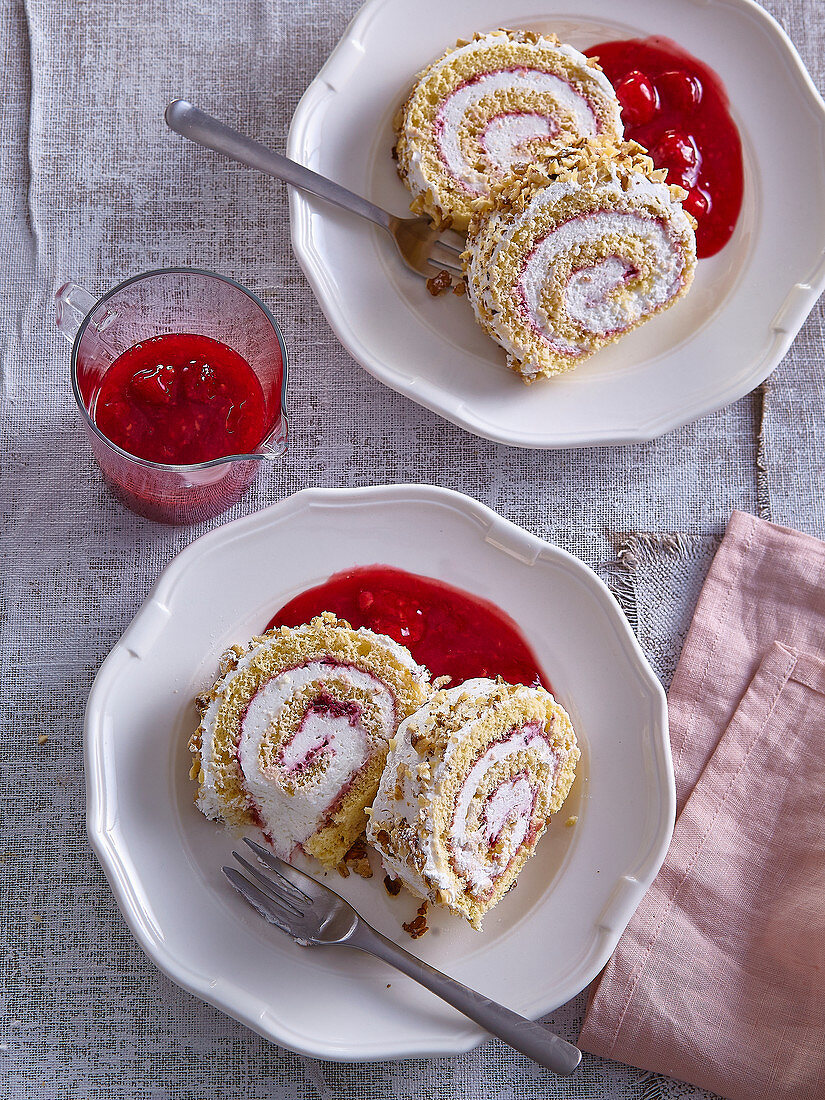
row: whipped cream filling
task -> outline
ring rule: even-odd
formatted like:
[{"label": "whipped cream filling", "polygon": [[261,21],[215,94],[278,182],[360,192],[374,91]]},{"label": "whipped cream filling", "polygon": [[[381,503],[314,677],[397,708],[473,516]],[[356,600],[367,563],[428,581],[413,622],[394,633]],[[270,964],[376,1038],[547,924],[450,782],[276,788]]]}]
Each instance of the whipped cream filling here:
[{"label": "whipped cream filling", "polygon": [[515,164],[522,163],[530,158],[529,143],[538,140],[548,140],[557,133],[558,127],[555,121],[535,113],[522,113],[508,112],[493,117],[480,135],[480,143],[489,161],[501,173]]},{"label": "whipped cream filling", "polygon": [[[579,216],[559,225],[534,247],[527,257],[514,286],[516,300],[534,331],[556,351],[574,358],[589,350],[555,332],[539,302],[550,265],[568,248],[575,248],[602,232],[639,233],[652,241],[656,249],[656,278],[652,295],[646,295],[643,286],[629,294],[625,284],[632,267],[622,256],[608,257],[597,265],[574,272],[565,289],[564,309],[588,330],[601,336],[620,331],[666,303],[681,288],[685,266],[685,252],[693,232],[680,205],[672,199],[668,187],[637,172],[622,182],[618,177],[599,186],[606,203],[632,195],[660,209],[661,213],[614,210],[610,208]],[[476,300],[492,316],[502,310],[492,290],[493,276],[501,262],[502,254],[520,228],[540,216],[545,206],[554,204],[582,187],[578,182],[555,182],[539,191],[519,219],[499,219],[500,232],[488,264],[482,266],[474,249],[469,268],[470,298],[480,319],[485,315],[476,306]],[[541,368],[533,360],[524,360],[525,348],[515,343],[502,326],[496,326],[497,338],[506,351],[521,363],[521,371],[528,376],[537,374]]]},{"label": "whipped cream filling", "polygon": [[[451,837],[453,854],[443,845],[445,839],[436,835],[430,807],[419,802],[421,786],[417,770],[420,759],[411,742],[412,734],[423,727],[432,706],[428,703],[399,726],[395,748],[391,758],[395,767],[387,769],[375,802],[367,836],[373,841],[383,818],[403,818],[415,829],[419,849],[425,858],[421,873],[433,890],[438,889],[451,901],[456,892],[454,860],[461,869],[461,877],[472,884],[473,891],[490,889],[496,869],[491,877],[488,844],[483,837],[472,840],[466,826],[467,811],[481,779],[489,767],[525,747],[525,741],[548,762],[554,775],[563,763],[564,753],[554,751],[534,725],[527,725],[491,745],[472,766],[462,784],[454,812],[455,826]],[[486,807],[487,822],[506,824],[508,818],[515,819],[507,863],[513,854],[513,844],[522,828],[520,844],[526,835],[531,821],[520,812],[528,798],[522,785],[504,783],[498,788]],[[384,868],[414,894],[421,895],[422,885],[420,876],[402,860],[381,850]],[[479,702],[489,697],[497,685],[488,679],[476,677],[445,693],[455,699],[464,694]],[[453,754],[460,743],[460,738],[448,747],[429,783],[434,798],[438,798],[444,777],[448,774]],[[396,798],[396,771],[402,762],[405,766],[400,799]],[[530,807],[533,800],[533,789],[528,780]],[[477,720],[465,727],[469,737]],[[535,692],[525,686],[523,692]]]},{"label": "whipped cream filling", "polygon": [[[285,767],[280,755],[274,767],[262,768],[261,750],[264,740],[285,706],[297,692],[314,680],[323,681],[333,673],[337,680],[370,692],[381,713],[384,736],[388,739],[393,733],[395,722],[395,701],[387,686],[373,675],[350,666],[315,662],[284,672],[266,682],[251,700],[241,724],[238,757],[248,795],[277,854],[285,859],[315,832],[342,791],[354,778],[368,760],[372,750],[371,739],[358,721],[352,721],[351,716],[308,711],[300,729],[284,748],[293,763],[291,770]],[[311,762],[318,765],[312,774],[294,784],[297,769],[294,765],[314,745],[324,745],[323,749]]]},{"label": "whipped cream filling", "polygon": [[559,759],[534,723],[514,730],[488,748],[478,759],[468,773],[459,793],[452,822],[452,857],[455,871],[475,894],[484,894],[492,889],[496,879],[504,872],[526,837],[530,825],[535,793],[535,787],[522,775],[520,784],[509,779],[493,792],[495,815],[500,826],[494,836],[498,836],[509,819],[513,822],[513,829],[501,851],[495,853],[490,847],[489,826],[479,832],[468,827],[469,810],[487,773],[492,767],[528,748],[535,758],[547,764],[551,776],[555,774]]},{"label": "whipped cream filling", "polygon": [[[588,64],[588,58],[572,46],[552,43],[545,39],[534,45],[537,57],[546,59],[548,51],[581,69],[582,77],[606,103],[616,105],[611,117],[611,125],[620,137],[623,131],[614,90],[604,73]],[[451,80],[450,69],[457,59],[476,54],[480,65],[487,48],[500,45],[508,37],[501,33],[492,33],[450,51],[430,67],[419,86],[425,93],[445,78]],[[409,122],[404,127],[411,154],[405,177],[414,195],[420,195],[437,186],[437,182],[424,175],[421,147],[429,145],[433,135],[423,132]],[[494,129],[491,148],[484,148],[493,161],[499,156],[502,166],[509,166],[526,157],[518,156],[519,146],[533,138],[552,137],[558,128],[557,124],[545,118],[547,133],[536,132],[531,135],[516,132],[511,140],[499,141]],[[555,79],[568,90],[559,89],[564,102],[582,119],[589,118],[590,129],[582,129],[582,135],[590,135],[598,131],[598,121],[589,101],[560,76]],[[453,160],[459,171],[450,170],[464,185],[471,194],[486,193],[487,186],[483,177],[467,164],[455,141],[451,146]],[[452,127],[454,131],[460,126],[465,113],[455,103],[446,111],[446,102],[463,89],[477,87],[483,77],[466,80],[440,105],[438,127]],[[496,70],[488,75],[518,71],[528,74],[553,76],[540,70],[522,67],[518,70]],[[469,91],[466,95],[468,111],[477,103],[480,97]],[[446,156],[441,152],[442,158],[447,165]],[[493,89],[488,84],[485,93]],[[520,43],[522,50],[528,44]]]},{"label": "whipped cream filling", "polygon": [[[201,728],[202,732],[200,752],[202,777],[197,798],[197,806],[208,818],[216,820],[222,817],[221,795],[219,789],[219,779],[222,769],[215,755],[215,735],[218,716],[225,694],[235,678],[244,673],[270,642],[266,639],[249,646],[248,650],[239,658],[234,666],[215,686],[215,694],[202,717]],[[391,655],[398,665],[406,669],[421,686],[426,688],[429,681],[429,673],[424,667],[416,663],[407,649],[388,636],[378,634],[366,628],[360,628],[358,634]],[[336,662],[331,665],[318,657],[317,662],[327,675],[331,668],[339,667]],[[303,628],[295,628],[295,632],[299,634]]]},{"label": "whipped cream filling", "polygon": [[519,774],[502,784],[488,796],[483,810],[481,831],[487,845],[494,845],[508,824],[513,822],[516,832],[511,837],[510,844],[512,849],[517,849],[523,842],[528,830],[530,817],[535,803],[535,793],[525,774]]},{"label": "whipped cream filling", "polygon": [[294,735],[283,745],[278,755],[278,765],[286,775],[296,774],[310,766],[327,751],[336,752],[336,726],[342,737],[346,735],[345,725],[357,726],[357,718],[362,710],[355,704],[340,704],[334,712],[324,701],[317,700],[310,705]]},{"label": "whipped cream filling", "polygon": [[572,272],[564,293],[565,309],[568,316],[589,331],[605,333],[611,329],[610,322],[603,317],[606,309],[614,306],[610,296],[627,282],[636,273],[636,269],[621,256],[607,256],[595,264]]},{"label": "whipped cream filling", "polygon": [[[437,147],[448,172],[467,190],[477,194],[487,191],[485,176],[467,162],[460,144],[460,135],[465,125],[466,116],[478,110],[481,101],[488,95],[519,89],[528,90],[551,97],[559,111],[572,116],[576,129],[584,136],[593,136],[597,129],[596,115],[589,101],[568,82],[557,75],[538,70],[519,68],[483,74],[461,85],[442,102],[436,115],[435,130]],[[527,117],[529,126],[535,127],[536,112],[527,112],[524,116],[517,114],[501,114],[496,117],[501,121],[497,132],[499,153],[504,158],[502,167],[515,163],[517,146],[526,140],[526,136],[512,120]],[[555,118],[545,118],[547,134],[551,136],[560,128]],[[515,131],[509,140],[505,135],[515,126]]]},{"label": "whipped cream filling", "polygon": [[[653,251],[652,266],[654,277],[651,285],[624,286],[627,269],[618,274],[623,264],[621,257],[609,257],[610,262],[586,269],[568,282],[564,292],[564,304],[569,316],[583,324],[588,331],[599,336],[622,331],[669,300],[680,288],[684,265],[683,256],[666,224],[658,219],[637,213],[606,210],[570,219],[559,226],[538,243],[525,262],[517,287],[523,297],[530,323],[555,348],[569,354],[581,354],[582,346],[566,339],[553,329],[552,323],[541,305],[541,295],[550,270],[559,258],[577,250],[582,245],[609,235],[622,236],[631,234],[645,239]],[[622,293],[615,294],[617,287],[622,287]]]}]

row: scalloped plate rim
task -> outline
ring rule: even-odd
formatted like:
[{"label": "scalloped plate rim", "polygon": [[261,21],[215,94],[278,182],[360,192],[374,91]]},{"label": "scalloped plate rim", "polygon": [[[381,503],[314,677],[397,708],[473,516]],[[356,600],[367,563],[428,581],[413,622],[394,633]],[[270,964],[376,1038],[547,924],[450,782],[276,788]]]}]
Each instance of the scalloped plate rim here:
[{"label": "scalloped plate rim", "polygon": [[[493,526],[515,532],[537,550],[535,555],[570,570],[585,583],[617,630],[623,656],[647,690],[652,715],[656,711],[654,753],[657,765],[661,807],[655,835],[635,866],[623,872],[635,878],[634,910],[662,864],[672,835],[675,795],[664,692],[614,597],[599,576],[575,556],[519,527],[472,497],[452,490],[419,483],[355,488],[307,488],[257,512],[207,532],[181,551],[163,570],[139,610],[101,666],[90,691],[84,723],[84,758],[86,777],[86,822],[88,839],[102,867],[119,908],[137,942],[158,968],[177,984],[265,1037],[301,1054],[338,1061],[379,1060],[418,1056],[440,1056],[470,1051],[487,1037],[472,1025],[444,1045],[407,1038],[400,1046],[366,1042],[363,1049],[343,1048],[290,1027],[286,1019],[271,1020],[272,1008],[267,1005],[269,1027],[262,1019],[262,1004],[251,1000],[240,986],[212,986],[207,975],[166,950],[161,929],[155,929],[140,901],[140,886],[130,875],[127,845],[119,846],[106,821],[117,821],[117,793],[107,785],[103,738],[108,694],[117,690],[118,678],[124,674],[131,639],[140,635],[142,621],[158,607],[172,604],[178,579],[197,565],[199,559],[214,549],[285,522],[314,506],[344,506],[412,502],[453,509],[477,522],[481,539]],[[584,988],[604,966],[622,932],[600,929],[601,937],[589,950],[587,972],[578,989]]]},{"label": "scalloped plate rim", "polygon": [[[289,188],[289,201],[292,248],[327,320],[343,346],[369,374],[397,392],[473,434],[499,444],[530,449],[569,449],[578,447],[646,443],[733,403],[764,381],[780,363],[825,288],[825,258],[816,269],[789,281],[789,289],[779,313],[797,288],[801,288],[787,329],[767,329],[765,343],[750,361],[750,368],[742,381],[734,380],[712,393],[670,412],[662,411],[636,423],[588,429],[586,433],[555,431],[551,437],[509,429],[471,411],[466,395],[459,400],[426,379],[427,395],[417,392],[418,378],[404,375],[377,357],[346,319],[345,312],[339,308],[324,273],[324,263],[311,231],[311,213],[323,210],[325,204],[320,199],[316,205],[296,189]],[[342,37],[300,99],[290,125],[287,148],[289,157],[301,161],[308,129],[325,96],[336,92],[325,79],[352,42],[360,49],[364,48],[358,39],[380,9],[398,0],[366,0],[346,29]],[[734,8],[740,8],[760,20],[791,62],[802,93],[808,96],[822,123],[820,138],[825,143],[825,104],[793,43],[779,22],[754,0],[710,0]],[[821,249],[825,255],[825,232]]]}]

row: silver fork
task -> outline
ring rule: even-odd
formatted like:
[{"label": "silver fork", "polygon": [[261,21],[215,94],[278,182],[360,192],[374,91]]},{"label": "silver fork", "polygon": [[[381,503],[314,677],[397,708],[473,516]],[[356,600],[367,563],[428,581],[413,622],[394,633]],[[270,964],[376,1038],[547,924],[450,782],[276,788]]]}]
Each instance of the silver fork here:
[{"label": "silver fork", "polygon": [[404,262],[419,275],[431,277],[441,268],[458,277],[463,273],[459,249],[441,239],[440,233],[426,217],[396,217],[336,183],[243,135],[198,109],[186,100],[176,100],[167,105],[164,118],[171,129],[194,142],[291,184],[372,221],[390,234]]},{"label": "silver fork", "polygon": [[347,946],[376,956],[420,983],[484,1028],[541,1065],[561,1075],[570,1075],[582,1060],[580,1050],[537,1023],[529,1020],[454,980],[406,951],[367,924],[347,902],[331,889],[286,863],[252,840],[244,838],[245,842],[272,874],[268,876],[237,852],[232,854],[246,872],[246,877],[233,867],[223,867],[223,872],[235,888],[264,918],[303,946],[338,945]]}]

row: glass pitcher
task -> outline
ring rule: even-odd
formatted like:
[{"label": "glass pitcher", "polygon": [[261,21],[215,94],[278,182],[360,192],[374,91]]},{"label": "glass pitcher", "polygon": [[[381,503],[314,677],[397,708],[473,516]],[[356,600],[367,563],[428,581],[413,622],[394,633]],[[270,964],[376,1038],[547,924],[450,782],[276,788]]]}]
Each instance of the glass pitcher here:
[{"label": "glass pitcher", "polygon": [[[281,458],[287,447],[287,420],[284,406],[287,375],[287,353],[279,327],[267,307],[254,295],[232,279],[209,272],[185,268],[171,268],[144,273],[121,283],[98,300],[73,282],[62,282],[55,291],[56,317],[58,328],[71,343],[71,383],[88,439],[107,486],[118,500],[142,516],[164,523],[182,525],[210,519],[235,504],[250,487],[264,460]],[[118,357],[142,341],[170,333],[208,336],[238,353],[251,366],[264,392],[265,428],[261,442],[252,453],[230,454],[196,464],[176,465],[150,461],[130,454],[108,438],[95,423],[95,402],[105,374]]]}]

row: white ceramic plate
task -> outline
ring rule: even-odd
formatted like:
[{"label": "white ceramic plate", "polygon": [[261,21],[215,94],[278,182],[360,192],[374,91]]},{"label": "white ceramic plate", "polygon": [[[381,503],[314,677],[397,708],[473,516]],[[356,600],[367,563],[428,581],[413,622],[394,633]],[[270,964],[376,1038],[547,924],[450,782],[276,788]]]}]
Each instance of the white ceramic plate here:
[{"label": "white ceramic plate", "polygon": [[[513,890],[487,918],[481,934],[450,914],[431,914],[432,932],[413,944],[399,926],[416,912],[414,898],[387,896],[380,873],[368,881],[331,874],[330,881],[373,925],[460,980],[531,1017],[550,1011],[578,993],[601,969],[663,860],[672,830],[675,800],[664,694],[610,592],[588,567],[461,494],[424,485],[339,490],[309,489],[200,538],[170,564],[98,674],[88,703],[85,731],[88,832],[119,905],[140,945],[171,979],[282,1046],[327,1059],[356,1060],[454,1053],[469,1049],[484,1037],[470,1022],[400,974],[354,950],[301,948],[262,920],[229,888],[220,871],[237,839],[195,811],[187,741],[198,720],[191,699],[213,681],[221,651],[261,630],[275,611],[293,596],[343,568],[380,562],[438,578],[494,601],[518,621],[578,731],[584,753],[573,792]],[[575,827],[564,826],[570,814],[579,815]]]},{"label": "white ceramic plate", "polygon": [[733,239],[717,256],[700,262],[693,288],[685,300],[567,375],[526,387],[505,367],[503,354],[476,325],[467,299],[447,295],[433,300],[420,278],[407,271],[395,255],[393,243],[370,224],[293,190],[290,196],[293,248],[332,327],[352,356],[382,382],[479,436],[522,447],[555,448],[648,440],[735,400],[764,380],[782,358],[825,284],[825,107],[792,44],[778,24],[752,0],[518,0],[369,0],[298,105],[289,133],[289,155],[398,214],[407,210],[409,195],[394,172],[391,120],[417,72],[458,38],[503,25],[555,32],[580,49],[610,39],[666,35],[713,68],[724,80],[744,146],[745,202]]}]

